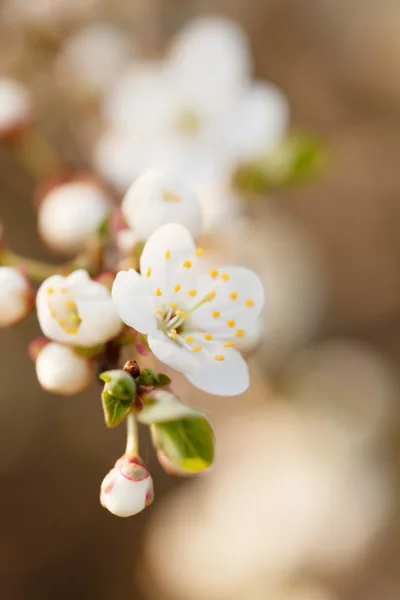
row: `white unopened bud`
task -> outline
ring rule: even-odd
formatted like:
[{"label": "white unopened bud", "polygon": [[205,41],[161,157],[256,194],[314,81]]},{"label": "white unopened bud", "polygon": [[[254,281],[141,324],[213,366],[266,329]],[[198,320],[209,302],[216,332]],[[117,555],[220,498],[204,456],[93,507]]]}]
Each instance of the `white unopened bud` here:
[{"label": "white unopened bud", "polygon": [[111,205],[110,199],[103,189],[93,181],[85,180],[68,182],[57,186],[51,189],[40,203],[38,211],[38,226],[41,237],[50,248],[56,251],[66,253],[76,253],[83,249],[90,236],[94,234],[109,213]]},{"label": "white unopened bud", "polygon": [[11,267],[4,266],[0,268],[0,327],[6,327],[14,324],[18,322],[26,316],[32,306],[33,298],[32,291],[26,278],[17,270]]},{"label": "white unopened bud", "polygon": [[32,115],[32,106],[29,92],[24,85],[17,81],[9,78],[1,77],[0,80],[0,139],[4,139],[20,132],[31,121]]},{"label": "white unopened bud", "polygon": [[132,516],[140,512],[152,503],[154,496],[152,478],[139,458],[135,456],[124,455],[116,462],[115,466],[107,475],[101,484],[100,501],[103,507],[107,508],[113,514],[120,517],[127,517]]},{"label": "white unopened bud", "polygon": [[134,44],[131,37],[126,34],[123,30],[109,24],[96,24],[86,26],[69,37],[61,51],[57,65],[61,83],[69,88],[74,85],[81,92],[98,93],[107,89],[114,81],[133,53]]},{"label": "white unopened bud", "polygon": [[146,172],[138,178],[125,195],[122,204],[122,211],[127,223],[140,239],[146,239],[159,227],[168,223],[178,223],[186,227],[194,238],[198,236],[201,226],[201,209],[197,196],[181,179],[169,172],[154,169]]},{"label": "white unopened bud", "polygon": [[90,383],[93,377],[93,369],[92,371],[90,360],[75,353],[72,348],[56,343],[49,343],[41,349],[36,361],[36,372],[38,380],[43,389],[50,392],[63,395],[74,395],[83,391]]}]

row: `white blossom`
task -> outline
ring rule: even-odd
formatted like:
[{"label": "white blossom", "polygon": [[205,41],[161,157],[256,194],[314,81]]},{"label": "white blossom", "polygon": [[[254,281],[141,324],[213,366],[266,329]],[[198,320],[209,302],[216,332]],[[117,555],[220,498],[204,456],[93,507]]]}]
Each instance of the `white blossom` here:
[{"label": "white blossom", "polygon": [[78,355],[72,348],[53,342],[45,345],[39,353],[36,362],[36,372],[39,383],[46,390],[53,393],[64,395],[72,395],[77,394],[84,390],[90,383],[93,377],[93,372],[89,359]]},{"label": "white blossom", "polygon": [[264,303],[264,291],[258,276],[244,267],[228,267],[205,269],[202,249],[196,248],[189,232],[179,224],[168,224],[155,231],[145,245],[140,261],[140,274],[133,270],[119,272],[113,286],[112,297],[121,319],[140,333],[147,334],[150,349],[159,360],[184,374],[193,385],[210,393],[227,396],[239,394],[246,390],[249,384],[249,376],[246,362],[235,349],[236,340],[241,339],[257,320]]},{"label": "white blossom", "polygon": [[26,278],[17,270],[11,267],[5,266],[0,267],[0,327],[6,327],[18,322],[26,316],[32,305],[32,292]]},{"label": "white blossom", "polygon": [[103,507],[107,508],[113,514],[120,517],[127,517],[135,515],[151,504],[153,500],[153,480],[141,461],[138,457],[125,455],[118,459],[114,467],[107,475],[101,484],[100,501]]},{"label": "white blossom", "polygon": [[108,289],[96,281],[92,281],[85,270],[77,270],[67,277],[56,275],[50,277],[44,281],[37,293],[37,312],[40,326],[44,335],[52,340],[77,346],[92,347],[106,342],[114,337],[120,332],[122,325],[114,306]]},{"label": "white blossom", "polygon": [[[114,185],[124,190],[145,170],[152,168],[172,169],[185,175],[202,203],[205,213],[204,227],[209,229],[219,225],[231,216],[231,208],[235,201],[229,190],[232,173],[239,161],[250,159],[274,147],[282,138],[288,125],[288,104],[285,96],[276,86],[262,81],[252,82],[247,38],[238,26],[226,19],[208,17],[191,22],[173,41],[169,54],[164,61],[137,61],[116,83],[105,97],[103,104],[103,116],[106,127],[94,150],[93,161],[100,173]],[[208,194],[200,193],[201,189],[225,191],[228,201],[219,193],[209,198]]]},{"label": "white blossom", "polygon": [[54,250],[65,253],[75,253],[83,249],[88,240],[95,232],[107,216],[111,207],[111,200],[104,190],[92,180],[83,180],[64,183],[56,186],[47,193],[40,203],[38,211],[38,226],[40,235],[47,245]]},{"label": "white blossom", "polygon": [[125,195],[122,204],[122,211],[127,223],[140,239],[147,239],[158,227],[171,222],[179,223],[187,228],[195,238],[199,234],[201,222],[201,208],[196,195],[180,178],[169,172],[154,169],[146,172],[138,178]]},{"label": "white blossom", "polygon": [[23,84],[13,79],[4,77],[0,77],[0,137],[5,137],[21,129],[28,124],[32,116],[32,106],[29,92]]}]

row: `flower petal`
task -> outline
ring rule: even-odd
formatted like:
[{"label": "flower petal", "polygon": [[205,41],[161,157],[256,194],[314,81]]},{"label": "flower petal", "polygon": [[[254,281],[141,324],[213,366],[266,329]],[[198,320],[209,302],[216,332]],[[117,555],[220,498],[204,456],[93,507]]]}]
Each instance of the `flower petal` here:
[{"label": "flower petal", "polygon": [[287,128],[289,119],[289,109],[286,97],[280,89],[273,85],[266,82],[256,82],[241,98],[232,112],[228,114],[225,126],[226,136],[225,144],[226,150],[232,154],[239,160],[247,160],[272,149],[282,138]]},{"label": "flower petal", "polygon": [[[195,355],[200,364],[200,369],[195,375],[186,375],[187,379],[196,387],[208,393],[220,396],[234,396],[242,393],[249,387],[249,374],[247,364],[239,352],[231,348],[226,348],[221,344],[203,344],[204,350]],[[221,358],[219,361],[215,356]]]},{"label": "flower petal", "polygon": [[148,333],[156,331],[156,327],[155,306],[151,290],[146,281],[134,270],[130,269],[129,271],[122,271],[118,273],[114,282],[112,290],[112,298],[115,306],[122,320],[128,325],[141,333]]},{"label": "flower petal", "polygon": [[[219,268],[201,276],[198,284],[200,296],[215,290],[215,298],[192,313],[191,318],[195,326],[204,331],[209,331],[216,335],[224,337],[234,337],[239,329],[245,336],[245,331],[255,323],[264,305],[264,289],[260,279],[253,271],[243,267],[229,267]],[[213,277],[209,274],[217,276]]]},{"label": "flower petal", "polygon": [[158,305],[172,300],[180,300],[179,294],[183,298],[189,289],[193,287],[197,271],[197,260],[195,252],[195,245],[192,237],[187,229],[181,225],[174,223],[170,223],[159,228],[149,238],[143,250],[140,261],[140,268],[142,276],[146,279],[155,294],[158,289],[159,299]]},{"label": "flower petal", "polygon": [[196,374],[200,368],[199,362],[196,355],[186,348],[182,348],[170,341],[162,334],[159,332],[157,336],[148,336],[148,343],[151,350],[156,357],[162,362],[172,368],[183,373],[187,376]]}]

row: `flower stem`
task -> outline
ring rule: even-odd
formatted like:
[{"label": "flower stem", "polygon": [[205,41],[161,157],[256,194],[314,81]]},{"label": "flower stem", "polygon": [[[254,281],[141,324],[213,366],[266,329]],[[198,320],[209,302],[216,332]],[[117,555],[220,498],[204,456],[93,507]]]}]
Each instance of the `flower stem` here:
[{"label": "flower stem", "polygon": [[22,269],[30,279],[37,282],[41,282],[52,275],[59,273],[63,273],[66,271],[70,271],[72,267],[71,264],[63,265],[54,265],[21,256],[9,250],[6,250],[0,254],[0,265],[5,266],[10,266]]},{"label": "flower stem", "polygon": [[126,418],[127,430],[127,440],[125,453],[136,456],[138,455],[139,448],[138,443],[139,440],[138,435],[138,427],[136,418],[135,414],[131,410],[128,414]]}]

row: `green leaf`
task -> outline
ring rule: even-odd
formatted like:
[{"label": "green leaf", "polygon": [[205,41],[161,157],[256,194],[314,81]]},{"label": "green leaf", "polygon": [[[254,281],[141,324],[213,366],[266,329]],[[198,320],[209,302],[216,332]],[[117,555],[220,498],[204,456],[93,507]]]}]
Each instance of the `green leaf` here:
[{"label": "green leaf", "polygon": [[160,390],[155,390],[143,398],[144,405],[137,417],[139,422],[146,425],[150,425],[157,423],[179,420],[186,418],[202,417],[203,415],[196,410],[182,403],[172,394],[168,392]]},{"label": "green leaf", "polygon": [[171,382],[170,378],[164,374],[159,374],[155,373],[152,369],[148,368],[143,368],[140,373],[140,374],[136,379],[137,384],[147,387],[163,387],[167,385]]},{"label": "green leaf", "polygon": [[326,169],[329,161],[329,154],[327,146],[318,138],[306,133],[290,132],[275,149],[252,161],[239,166],[234,175],[233,182],[236,188],[244,193],[257,194],[262,194],[306,182],[316,177]]},{"label": "green leaf", "polygon": [[109,427],[116,427],[125,418],[136,398],[136,385],[134,380],[129,374],[122,370],[112,370],[101,373],[100,377],[105,383],[104,389],[102,395],[103,407],[106,425]]},{"label": "green leaf", "polygon": [[170,462],[177,468],[192,472],[200,472],[210,467],[214,459],[214,438],[212,430],[205,417],[198,416],[190,418],[154,424],[151,428],[153,443],[156,449],[162,451]]},{"label": "green leaf", "polygon": [[124,419],[130,410],[134,400],[123,400],[112,395],[105,389],[102,394],[103,407],[105,419],[106,426],[110,428],[118,426]]}]

